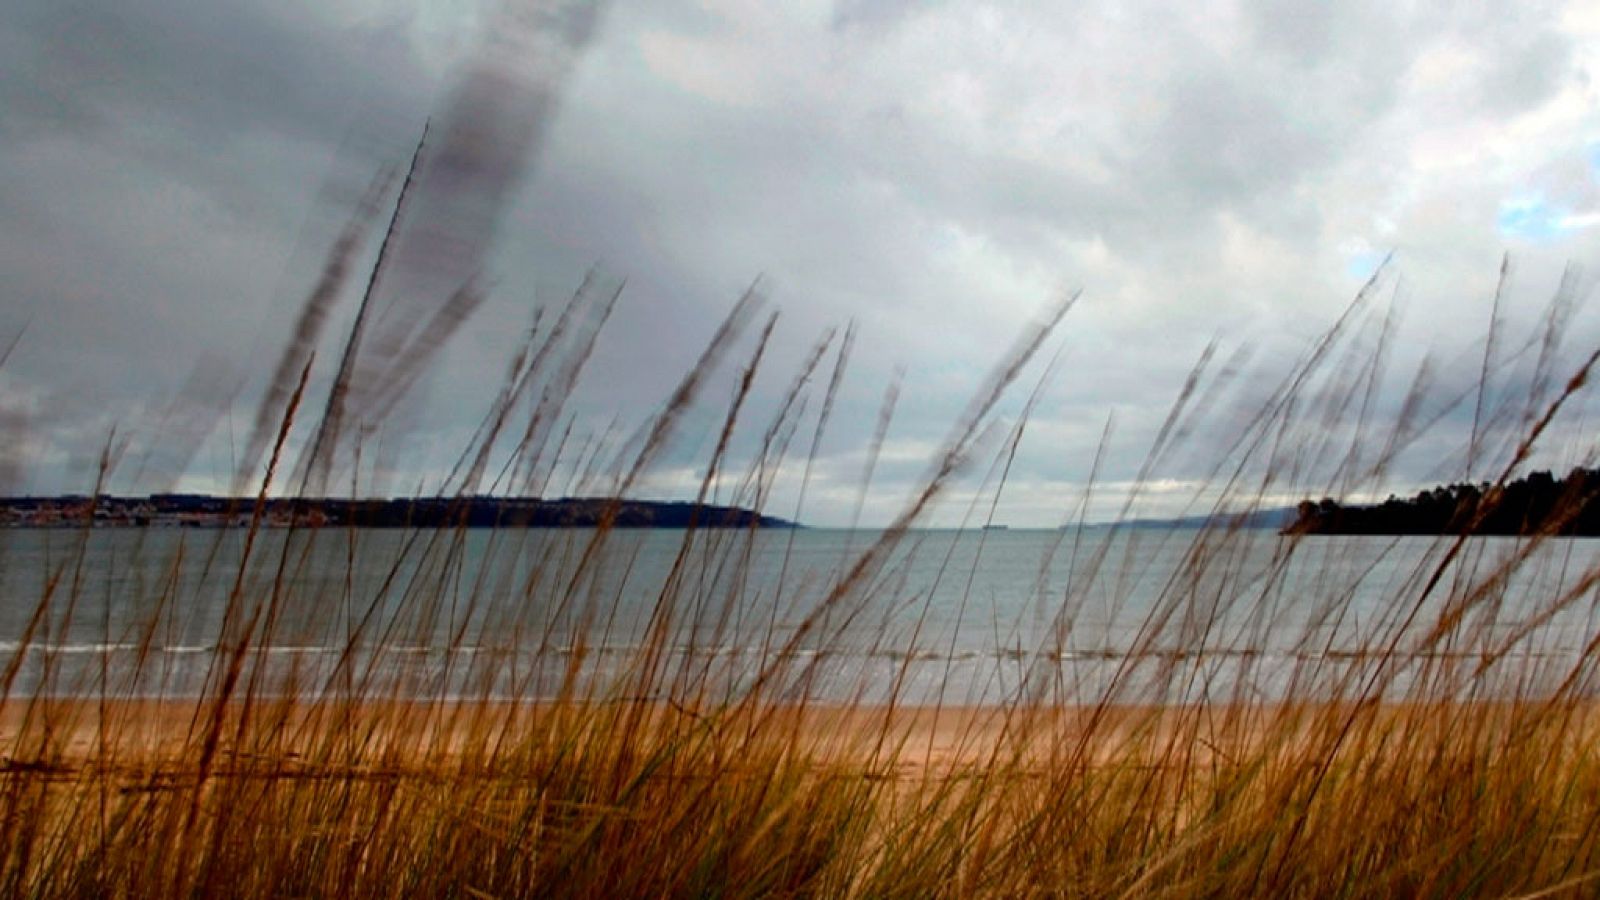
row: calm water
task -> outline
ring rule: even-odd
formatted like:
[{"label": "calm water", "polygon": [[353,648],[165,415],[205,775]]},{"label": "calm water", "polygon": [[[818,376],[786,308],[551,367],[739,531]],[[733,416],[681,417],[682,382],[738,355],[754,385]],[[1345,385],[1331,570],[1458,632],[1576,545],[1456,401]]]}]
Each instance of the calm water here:
[{"label": "calm water", "polygon": [[[1547,691],[1575,673],[1587,691],[1583,649],[1597,631],[1594,593],[1581,580],[1600,560],[1600,541],[1551,540],[1530,553],[1517,539],[1477,538],[1441,570],[1448,542],[1421,538],[1309,538],[1294,544],[1267,531],[1222,537],[1190,530],[913,532],[854,568],[881,535],[824,530],[744,532],[617,531],[598,544],[589,531],[261,533],[246,560],[242,531],[0,531],[0,659],[16,669],[12,696],[49,692],[192,696],[214,683],[229,648],[248,646],[239,684],[266,692],[539,697],[552,695],[567,678],[596,693],[693,691],[721,697],[759,682],[780,696],[951,703],[1001,700],[1019,692],[1071,701],[1350,695],[1370,683],[1395,696],[1414,688],[1425,672],[1435,692]],[[1459,624],[1430,639],[1429,629],[1459,605]],[[652,658],[666,675],[640,682],[637,667]]]}]

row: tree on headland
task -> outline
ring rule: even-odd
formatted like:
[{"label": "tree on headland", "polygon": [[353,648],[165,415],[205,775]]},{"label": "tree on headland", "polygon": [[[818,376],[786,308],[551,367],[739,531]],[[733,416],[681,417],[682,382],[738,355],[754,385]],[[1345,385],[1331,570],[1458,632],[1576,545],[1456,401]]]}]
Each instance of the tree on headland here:
[{"label": "tree on headland", "polygon": [[1548,471],[1540,470],[1498,488],[1486,482],[1478,484],[1462,483],[1422,490],[1410,498],[1391,497],[1376,505],[1344,505],[1326,496],[1319,501],[1305,500],[1298,505],[1296,519],[1285,529],[1286,533],[1311,534],[1410,534],[1435,535],[1467,532],[1488,535],[1522,535],[1540,533],[1570,536],[1600,536],[1600,469],[1574,468],[1560,481]]}]

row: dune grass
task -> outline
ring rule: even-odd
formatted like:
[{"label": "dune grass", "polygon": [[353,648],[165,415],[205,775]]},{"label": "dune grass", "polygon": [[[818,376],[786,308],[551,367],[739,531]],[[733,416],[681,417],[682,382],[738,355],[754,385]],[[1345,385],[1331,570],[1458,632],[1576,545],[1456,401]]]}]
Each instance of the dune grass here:
[{"label": "dune grass", "polygon": [[[248,529],[196,535],[129,563],[141,574],[131,589],[86,565],[91,527],[48,563],[27,614],[0,683],[0,892],[7,896],[1295,896],[1587,896],[1600,886],[1600,712],[1592,696],[1600,629],[1590,628],[1573,654],[1528,653],[1543,624],[1594,606],[1600,570],[1565,570],[1554,518],[1497,553],[1466,532],[1440,538],[1391,588],[1356,644],[1329,645],[1326,626],[1349,617],[1358,580],[1337,539],[1272,535],[1234,519],[1276,497],[1370,492],[1441,408],[1469,400],[1476,410],[1467,461],[1514,478],[1555,419],[1582,394],[1596,356],[1563,364],[1555,326],[1534,341],[1533,386],[1511,403],[1492,391],[1498,336],[1491,334],[1476,395],[1433,401],[1423,377],[1393,417],[1377,412],[1390,332],[1369,288],[1273,389],[1242,411],[1227,404],[1229,369],[1202,357],[1142,465],[1137,484],[1150,485],[1184,452],[1208,454],[1194,511],[1219,513],[1207,528],[1165,532],[1061,530],[1049,552],[1071,560],[1068,585],[1039,596],[1040,626],[1011,658],[1013,678],[982,704],[910,690],[927,598],[897,594],[898,573],[932,507],[980,451],[994,462],[968,522],[991,518],[1038,390],[1012,425],[995,431],[995,409],[1071,308],[1059,303],[1007,351],[956,423],[920,489],[889,528],[859,534],[824,585],[801,585],[785,554],[776,597],[752,588],[753,531],[689,529],[622,659],[597,663],[622,629],[618,582],[635,561],[612,527],[540,537],[496,531],[470,553],[464,529],[405,533],[373,595],[353,584],[360,535],[335,529],[267,533],[257,503]],[[854,333],[823,336],[763,422],[748,406],[776,321],[759,319],[759,284],[741,299],[656,416],[612,459],[570,441],[564,405],[622,288],[593,275],[547,326],[537,318],[447,486],[454,494],[551,492],[559,470],[580,490],[626,498],[673,444],[685,416],[756,325],[706,463],[698,497],[766,509],[780,466],[816,459],[850,356]],[[350,424],[394,405],[396,388],[360,384],[362,312],[319,416],[307,391],[320,331],[375,203],[335,247],[266,394],[240,475],[258,495],[323,492],[362,445]],[[1105,657],[1093,684],[1073,681],[1060,664],[1087,608],[1125,603],[1133,549],[1155,543],[1179,558],[1126,648]],[[822,659],[893,607],[911,629],[875,632],[904,662],[885,682],[823,689]],[[185,629],[186,604],[205,591],[226,597],[221,617],[196,639],[210,650],[198,690],[168,691],[160,648]],[[379,366],[413,380],[443,338],[422,333]],[[68,657],[61,638],[99,614],[106,647],[90,665]],[[338,649],[330,665],[304,665],[273,654],[306,641]],[[748,430],[757,451],[743,472],[727,473],[733,438]],[[305,588],[304,573],[344,566],[344,589]],[[1298,628],[1293,654],[1268,653],[1268,633]],[[874,460],[893,417],[892,385],[871,447]],[[967,582],[963,604],[983,603],[948,557],[938,577]],[[1210,420],[1228,423],[1222,443],[1195,437]],[[112,595],[134,624],[112,635]],[[293,467],[284,457],[302,434],[313,435]],[[179,575],[201,558],[199,582]]]}]

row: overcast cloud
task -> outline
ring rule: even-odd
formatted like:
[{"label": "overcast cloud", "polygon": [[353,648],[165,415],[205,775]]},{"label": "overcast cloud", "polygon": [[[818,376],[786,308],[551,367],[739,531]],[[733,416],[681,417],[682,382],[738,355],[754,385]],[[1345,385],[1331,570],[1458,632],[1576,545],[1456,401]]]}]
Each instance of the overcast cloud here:
[{"label": "overcast cloud", "polygon": [[[1440,419],[1388,478],[1397,489],[1461,475],[1474,404],[1444,407],[1477,379],[1501,254],[1513,260],[1500,349],[1505,397],[1527,396],[1539,348],[1515,358],[1570,262],[1593,268],[1600,251],[1600,12],[1589,2],[1501,5],[1385,3],[1077,4],[890,0],[565,3],[408,0],[21,0],[0,22],[0,340],[28,328],[0,375],[9,490],[86,490],[113,427],[129,447],[111,485],[128,491],[168,488],[172,477],[141,455],[190,425],[169,406],[175,395],[232,400],[178,485],[222,491],[302,302],[335,239],[380,171],[402,169],[430,117],[440,157],[473,172],[465,187],[440,175],[416,206],[412,275],[402,267],[385,305],[397,338],[457,281],[476,276],[486,297],[379,433],[360,491],[434,490],[491,402],[536,304],[562,304],[594,264],[628,284],[571,401],[575,435],[601,435],[617,419],[618,444],[664,401],[729,309],[755,278],[781,318],[753,403],[748,452],[801,359],[825,328],[857,323],[853,361],[802,512],[808,523],[848,523],[884,390],[903,368],[903,388],[864,517],[884,523],[922,475],[965,404],[1025,326],[1074,289],[1082,297],[1002,407],[1000,425],[935,521],[954,522],[1052,353],[1061,359],[1032,416],[1000,507],[1003,522],[1050,527],[1073,515],[1109,418],[1114,424],[1090,518],[1112,515],[1193,364],[1216,341],[1211,370],[1234,379],[1150,487],[1149,512],[1175,511],[1282,377],[1392,251],[1367,320],[1374,333],[1393,302],[1398,315],[1379,406],[1392,416],[1425,357]],[[681,440],[641,487],[652,496],[692,496],[749,334],[688,416]],[[330,319],[311,389],[323,397],[360,294],[356,278]],[[1582,302],[1564,329],[1563,377],[1600,342],[1600,311]],[[1586,406],[1568,413],[1541,462],[1563,466],[1591,430]],[[421,251],[427,223],[444,220],[466,244]],[[789,467],[771,512],[792,513],[799,469]],[[531,15],[537,41],[508,43],[507,16]],[[1351,379],[1377,346],[1370,334],[1350,357]],[[492,129],[458,133],[463,108]],[[807,415],[819,408],[826,372],[814,379]]]}]

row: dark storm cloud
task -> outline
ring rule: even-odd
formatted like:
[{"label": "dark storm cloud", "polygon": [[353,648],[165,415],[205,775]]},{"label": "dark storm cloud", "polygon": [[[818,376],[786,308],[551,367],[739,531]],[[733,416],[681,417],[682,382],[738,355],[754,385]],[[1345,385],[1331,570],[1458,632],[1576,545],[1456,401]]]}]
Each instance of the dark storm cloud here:
[{"label": "dark storm cloud", "polygon": [[60,129],[113,129],[153,118],[181,132],[184,139],[215,143],[262,130],[297,139],[324,141],[337,138],[347,124],[354,92],[365,106],[401,116],[414,111],[416,92],[429,81],[398,20],[382,20],[347,28],[329,28],[296,4],[273,5],[230,0],[201,4],[155,0],[122,3],[99,0],[25,1],[5,19],[6,44],[19,52],[8,56],[7,90],[19,95],[6,126],[21,139]]},{"label": "dark storm cloud", "polygon": [[[342,217],[392,149],[393,132],[409,133],[422,119],[433,80],[393,20],[339,28],[287,5],[205,3],[26,3],[0,25],[0,43],[19,52],[3,55],[0,162],[12,176],[3,198],[7,318],[33,315],[36,339],[18,358],[15,375],[45,391],[35,425],[79,461],[92,456],[76,433],[139,430],[141,418],[158,431],[163,396],[199,373],[189,369],[205,354],[227,357],[234,367],[228,380],[245,377],[255,328],[284,317],[273,308],[285,294],[301,290],[297,267],[334,233],[317,222]],[[48,458],[40,462],[58,485],[62,475]]]}]

